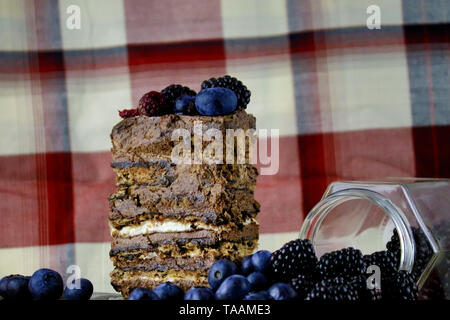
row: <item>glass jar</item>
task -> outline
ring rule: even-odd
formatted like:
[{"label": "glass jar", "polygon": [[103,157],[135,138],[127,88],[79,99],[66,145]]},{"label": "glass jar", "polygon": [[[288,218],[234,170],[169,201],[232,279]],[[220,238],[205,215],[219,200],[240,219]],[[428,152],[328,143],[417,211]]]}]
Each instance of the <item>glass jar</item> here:
[{"label": "glass jar", "polygon": [[450,263],[449,246],[450,222],[450,179],[396,179],[396,180],[363,182],[347,181],[334,182],[329,185],[321,201],[309,212],[302,226],[299,238],[306,238],[311,240],[319,257],[324,253],[348,247],[359,248],[365,255],[388,248],[399,255],[399,269],[411,272],[417,281],[420,299],[450,299],[449,267]]}]

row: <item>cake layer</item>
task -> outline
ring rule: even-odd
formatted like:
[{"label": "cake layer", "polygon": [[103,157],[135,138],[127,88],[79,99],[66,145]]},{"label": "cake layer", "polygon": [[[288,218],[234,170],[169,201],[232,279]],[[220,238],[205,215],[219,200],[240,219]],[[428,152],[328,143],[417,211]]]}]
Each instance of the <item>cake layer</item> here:
[{"label": "cake layer", "polygon": [[231,230],[240,229],[249,224],[253,223],[257,223],[255,217],[250,216],[245,219],[239,219],[238,221],[220,225],[207,224],[199,220],[195,221],[191,220],[191,221],[182,219],[166,218],[159,216],[155,216],[154,218],[143,221],[138,224],[131,224],[117,228],[111,225],[111,235],[114,237],[131,237],[156,233],[179,232],[189,232],[201,230],[210,230],[218,233],[222,233]]},{"label": "cake layer", "polygon": [[195,192],[190,193],[189,191],[184,192],[177,190],[175,194],[171,192],[172,188],[166,190],[159,188],[154,189],[150,186],[140,185],[122,189],[117,193],[110,196],[110,212],[109,216],[110,220],[131,218],[135,218],[145,214],[159,214],[165,217],[178,217],[183,218],[191,216],[197,217],[206,223],[219,224],[234,220],[242,215],[259,213],[260,204],[254,199],[253,192],[249,190],[229,189],[225,189],[218,185]]},{"label": "cake layer", "polygon": [[147,288],[151,289],[164,282],[169,281],[179,286],[185,291],[194,286],[208,286],[207,271],[203,270],[168,270],[163,272],[152,270],[153,271],[139,270],[128,270],[126,271],[116,268],[110,273],[112,286],[126,298],[133,289],[138,288]]},{"label": "cake layer", "polygon": [[239,228],[225,229],[219,232],[211,230],[199,230],[184,232],[170,232],[143,234],[128,238],[116,237],[112,239],[111,248],[111,254],[114,255],[122,251],[127,251],[140,249],[147,250],[153,250],[163,244],[170,244],[179,246],[188,243],[192,243],[201,246],[212,246],[220,243],[224,241],[229,241],[234,242],[254,240],[258,239],[258,224],[255,222],[251,222]]},{"label": "cake layer", "polygon": [[145,268],[148,270],[159,269],[157,270],[176,269],[185,269],[189,270],[198,269],[208,269],[214,261],[225,258],[232,261],[239,262],[244,257],[251,254],[257,248],[257,239],[251,241],[233,242],[225,241],[213,246],[201,246],[197,244],[189,242],[182,245],[167,244],[163,244],[149,250],[137,249],[128,251],[110,252],[111,259],[114,265],[124,270],[128,268]]},{"label": "cake layer", "polygon": [[176,165],[168,161],[157,161],[150,163],[114,162],[111,164],[117,175],[116,182],[118,186],[144,185],[166,187],[174,186],[177,189],[185,191],[197,191],[205,187],[210,187],[216,185],[220,185],[226,188],[254,190],[258,173],[254,166],[241,164],[237,165],[226,164],[220,165],[199,165],[195,164],[189,165]]},{"label": "cake layer", "polygon": [[[113,146],[112,151],[113,162],[151,162],[157,160],[166,160],[170,159],[173,148],[177,143],[173,138],[174,131],[178,129],[185,129],[189,134],[191,138],[194,133],[195,123],[201,123],[200,131],[197,133],[202,133],[204,137],[206,132],[211,129],[219,130],[222,134],[224,146],[226,142],[226,133],[227,129],[241,129],[245,132],[249,129],[255,129],[255,117],[242,110],[229,115],[213,117],[201,116],[190,116],[170,114],[158,117],[150,117],[142,116],[124,119],[112,128],[111,137]],[[202,143],[202,150],[212,142],[204,139]],[[248,146],[246,146],[246,152],[248,152]]]}]

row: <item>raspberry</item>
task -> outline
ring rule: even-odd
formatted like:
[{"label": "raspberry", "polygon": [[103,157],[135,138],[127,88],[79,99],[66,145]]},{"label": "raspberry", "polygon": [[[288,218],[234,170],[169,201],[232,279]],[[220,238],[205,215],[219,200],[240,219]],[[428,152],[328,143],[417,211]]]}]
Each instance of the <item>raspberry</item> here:
[{"label": "raspberry", "polygon": [[137,109],[126,109],[119,111],[119,116],[124,119],[132,117],[139,116],[139,110]]},{"label": "raspberry", "polygon": [[280,249],[272,253],[270,260],[273,273],[275,277],[282,281],[288,281],[300,274],[313,273],[317,262],[317,258],[312,244],[309,240],[296,239],[287,243]]},{"label": "raspberry", "polygon": [[197,93],[193,90],[186,86],[184,86],[177,84],[172,84],[161,91],[161,93],[164,97],[169,107],[174,108],[176,100],[183,95],[192,96],[196,96]]},{"label": "raspberry", "polygon": [[166,114],[171,113],[172,110],[168,106],[163,95],[161,93],[154,91],[150,91],[142,96],[139,102],[139,114],[149,116],[160,116]]},{"label": "raspberry", "polygon": [[230,75],[226,75],[218,78],[211,78],[202,82],[201,87],[203,89],[214,87],[221,87],[225,88],[230,89],[235,93],[238,100],[237,109],[245,109],[247,105],[250,101],[251,92],[247,88],[241,81],[234,77],[228,76]]},{"label": "raspberry", "polygon": [[348,277],[356,276],[364,273],[365,269],[365,265],[364,261],[363,256],[360,250],[352,248],[348,248],[324,254],[320,259],[317,265],[317,272],[320,278],[332,278],[337,276]]}]

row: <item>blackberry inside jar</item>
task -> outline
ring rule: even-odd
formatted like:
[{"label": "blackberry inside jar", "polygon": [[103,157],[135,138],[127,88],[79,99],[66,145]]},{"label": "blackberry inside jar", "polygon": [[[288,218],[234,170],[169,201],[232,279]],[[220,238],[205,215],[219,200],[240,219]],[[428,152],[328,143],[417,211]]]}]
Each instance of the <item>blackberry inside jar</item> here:
[{"label": "blackberry inside jar", "polygon": [[418,299],[450,299],[449,269],[450,263],[449,249],[450,205],[450,180],[438,179],[403,179],[395,181],[357,182],[334,182],[329,186],[322,199],[310,212],[303,223],[299,238],[310,239],[319,258],[327,253],[350,247],[360,249],[366,266],[373,265],[380,267],[381,279],[380,284],[382,289],[389,290],[387,282],[383,281],[395,272],[397,282],[406,286],[408,281],[413,281],[418,290]]}]

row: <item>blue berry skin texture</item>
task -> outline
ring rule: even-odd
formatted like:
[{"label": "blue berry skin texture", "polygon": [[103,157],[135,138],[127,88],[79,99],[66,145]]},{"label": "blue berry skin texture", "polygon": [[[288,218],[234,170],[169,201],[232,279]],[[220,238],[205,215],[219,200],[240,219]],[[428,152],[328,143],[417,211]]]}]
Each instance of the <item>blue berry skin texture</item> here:
[{"label": "blue berry skin texture", "polygon": [[128,300],[159,300],[159,297],[151,290],[143,288],[135,288],[130,294],[128,298]]},{"label": "blue berry skin texture", "polygon": [[254,267],[252,261],[252,255],[249,255],[242,260],[241,267],[241,273],[246,276],[250,274],[250,273],[254,271]]},{"label": "blue berry skin texture", "polygon": [[216,290],[224,280],[226,278],[230,276],[238,273],[238,269],[236,265],[232,262],[228,260],[223,259],[215,262],[211,267],[208,273],[208,281],[213,290]]},{"label": "blue berry skin texture", "polygon": [[195,109],[195,96],[182,95],[182,96],[176,99],[174,109],[174,113],[179,114],[189,114],[188,110],[190,106],[194,106]]},{"label": "blue berry skin texture", "polygon": [[255,292],[247,294],[244,298],[243,300],[271,300],[272,298],[268,292],[266,291],[258,291],[260,292]]},{"label": "blue berry skin texture", "polygon": [[255,271],[258,271],[262,273],[267,273],[270,269],[270,262],[271,252],[266,250],[261,250],[259,251],[258,251],[252,255],[252,263],[254,267]]},{"label": "blue berry skin texture", "polygon": [[296,291],[288,284],[284,283],[276,283],[270,287],[268,291],[271,296],[274,300],[287,300],[294,299],[298,296],[297,295]]},{"label": "blue berry skin texture", "polygon": [[31,300],[31,295],[28,288],[29,281],[30,277],[26,277],[22,275],[14,275],[7,277],[4,283],[4,288],[5,292],[3,297],[8,300]]},{"label": "blue berry skin texture", "polygon": [[216,300],[240,300],[244,298],[250,291],[250,284],[244,276],[240,275],[233,275],[226,278],[221,284],[217,290],[215,294]]},{"label": "blue berry skin texture", "polygon": [[184,296],[184,292],[177,286],[171,282],[164,282],[153,289],[153,291],[160,299],[161,300],[182,300]]},{"label": "blue berry skin texture", "polygon": [[195,104],[198,111],[201,115],[208,116],[217,116],[229,114],[235,111],[237,106],[237,99],[235,94],[232,90],[224,88],[218,87],[202,89],[198,94],[195,100]]},{"label": "blue berry skin texture", "polygon": [[184,296],[184,300],[203,300],[205,301],[210,300],[214,300],[214,293],[210,288],[202,287],[192,287],[186,292]]},{"label": "blue berry skin texture", "polygon": [[29,281],[28,287],[31,294],[34,299],[39,300],[55,300],[60,298],[63,292],[63,286],[64,288],[62,277],[55,271],[48,269],[43,268],[38,270],[34,272]]},{"label": "blue berry skin texture", "polygon": [[268,284],[268,280],[264,274],[260,272],[253,272],[247,276],[247,280],[249,281],[251,287],[251,291],[258,291],[263,289],[266,288],[267,284]]},{"label": "blue berry skin texture", "polygon": [[[66,286],[66,287],[64,291],[64,299],[67,300],[89,300],[92,295],[93,291],[93,286],[91,282],[87,279],[83,278],[79,278],[81,279],[78,279],[73,282],[73,286]],[[79,286],[77,289],[76,282],[79,281]]]}]

